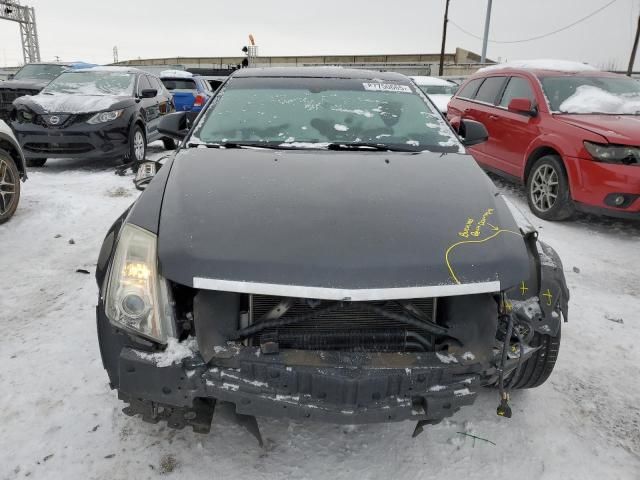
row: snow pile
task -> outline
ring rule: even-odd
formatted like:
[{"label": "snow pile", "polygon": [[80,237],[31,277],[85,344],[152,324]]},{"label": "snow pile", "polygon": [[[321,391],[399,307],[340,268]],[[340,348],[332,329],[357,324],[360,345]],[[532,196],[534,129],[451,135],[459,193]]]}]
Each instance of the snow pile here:
[{"label": "snow pile", "polygon": [[181,342],[177,339],[172,337],[168,339],[166,349],[162,352],[150,354],[137,351],[137,354],[141,357],[154,362],[159,367],[167,367],[180,362],[184,359],[193,356],[194,353],[198,351],[197,342],[195,338],[191,337],[183,342]]},{"label": "snow pile", "polygon": [[194,76],[191,72],[179,70],[165,70],[159,73],[161,78],[168,77],[187,78],[191,78]]},{"label": "snow pile", "polygon": [[573,61],[550,59],[535,59],[533,60],[518,60],[492,65],[479,69],[478,72],[484,72],[509,68],[528,69],[549,70],[567,72],[598,71],[598,69],[588,64]]},{"label": "snow pile", "polygon": [[640,96],[636,95],[616,95],[594,86],[582,85],[576,89],[576,92],[565,100],[559,107],[560,112],[567,113],[587,114],[592,113],[619,114],[640,114]]}]

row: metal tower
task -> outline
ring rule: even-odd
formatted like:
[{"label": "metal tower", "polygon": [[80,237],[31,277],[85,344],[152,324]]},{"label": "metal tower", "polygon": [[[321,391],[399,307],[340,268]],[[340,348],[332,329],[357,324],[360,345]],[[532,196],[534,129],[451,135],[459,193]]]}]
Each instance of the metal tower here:
[{"label": "metal tower", "polygon": [[24,63],[40,62],[40,54],[35,15],[35,11],[33,7],[20,5],[19,0],[8,1],[0,0],[0,19],[10,20],[19,23],[21,36]]}]

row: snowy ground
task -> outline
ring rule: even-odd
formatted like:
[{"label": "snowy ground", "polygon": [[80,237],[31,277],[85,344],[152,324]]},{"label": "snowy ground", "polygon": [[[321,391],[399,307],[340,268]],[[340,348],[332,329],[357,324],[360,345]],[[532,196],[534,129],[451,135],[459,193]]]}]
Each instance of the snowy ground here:
[{"label": "snowy ground", "polygon": [[[484,391],[474,406],[465,408],[453,418],[412,439],[413,423],[350,427],[258,419],[267,444],[261,450],[249,434],[226,420],[215,418],[211,434],[203,437],[188,430],[177,431],[124,416],[115,393],[109,390],[99,356],[94,315],[97,291],[93,275],[99,247],[110,223],[137,197],[130,178],[114,176],[112,163],[53,160],[42,169],[32,169],[16,217],[0,228],[0,478],[76,479],[215,478],[325,478],[424,479],[446,474],[446,478],[591,479],[640,479],[640,322],[640,225],[585,216],[575,222],[556,224],[534,219],[542,238],[556,248],[562,257],[571,291],[570,322],[563,326],[563,343],[556,371],[542,388],[513,394],[514,417],[509,420],[495,416],[496,392]],[[497,182],[513,201],[527,212],[519,187]],[[459,434],[468,433],[490,440],[496,445]],[[92,274],[76,273],[76,269],[88,269]],[[155,147],[153,156],[163,153]]]}]

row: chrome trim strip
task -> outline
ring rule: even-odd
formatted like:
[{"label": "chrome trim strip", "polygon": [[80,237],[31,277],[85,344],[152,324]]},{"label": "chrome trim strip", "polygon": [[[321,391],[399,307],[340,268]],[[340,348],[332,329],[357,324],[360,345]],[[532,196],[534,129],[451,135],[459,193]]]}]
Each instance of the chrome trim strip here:
[{"label": "chrome trim strip", "polygon": [[343,289],[307,286],[274,284],[225,280],[197,277],[193,277],[193,287],[199,289],[233,292],[238,293],[254,294],[342,301],[368,301],[418,298],[427,298],[498,292],[502,289],[499,281],[412,287],[371,289]]}]

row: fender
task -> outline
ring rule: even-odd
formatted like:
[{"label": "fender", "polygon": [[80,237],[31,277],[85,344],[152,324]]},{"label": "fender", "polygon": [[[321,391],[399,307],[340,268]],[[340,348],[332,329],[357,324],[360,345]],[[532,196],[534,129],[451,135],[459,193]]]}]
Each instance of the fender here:
[{"label": "fender", "polygon": [[[24,181],[27,179],[27,175],[26,164],[23,153],[21,149],[19,144],[13,135],[2,130],[0,130],[0,149],[2,149],[2,144],[4,143],[8,144],[12,148],[9,150],[5,149],[16,161],[16,166],[20,174],[21,180]],[[14,150],[17,154],[17,159],[15,155],[11,155]]]}]

